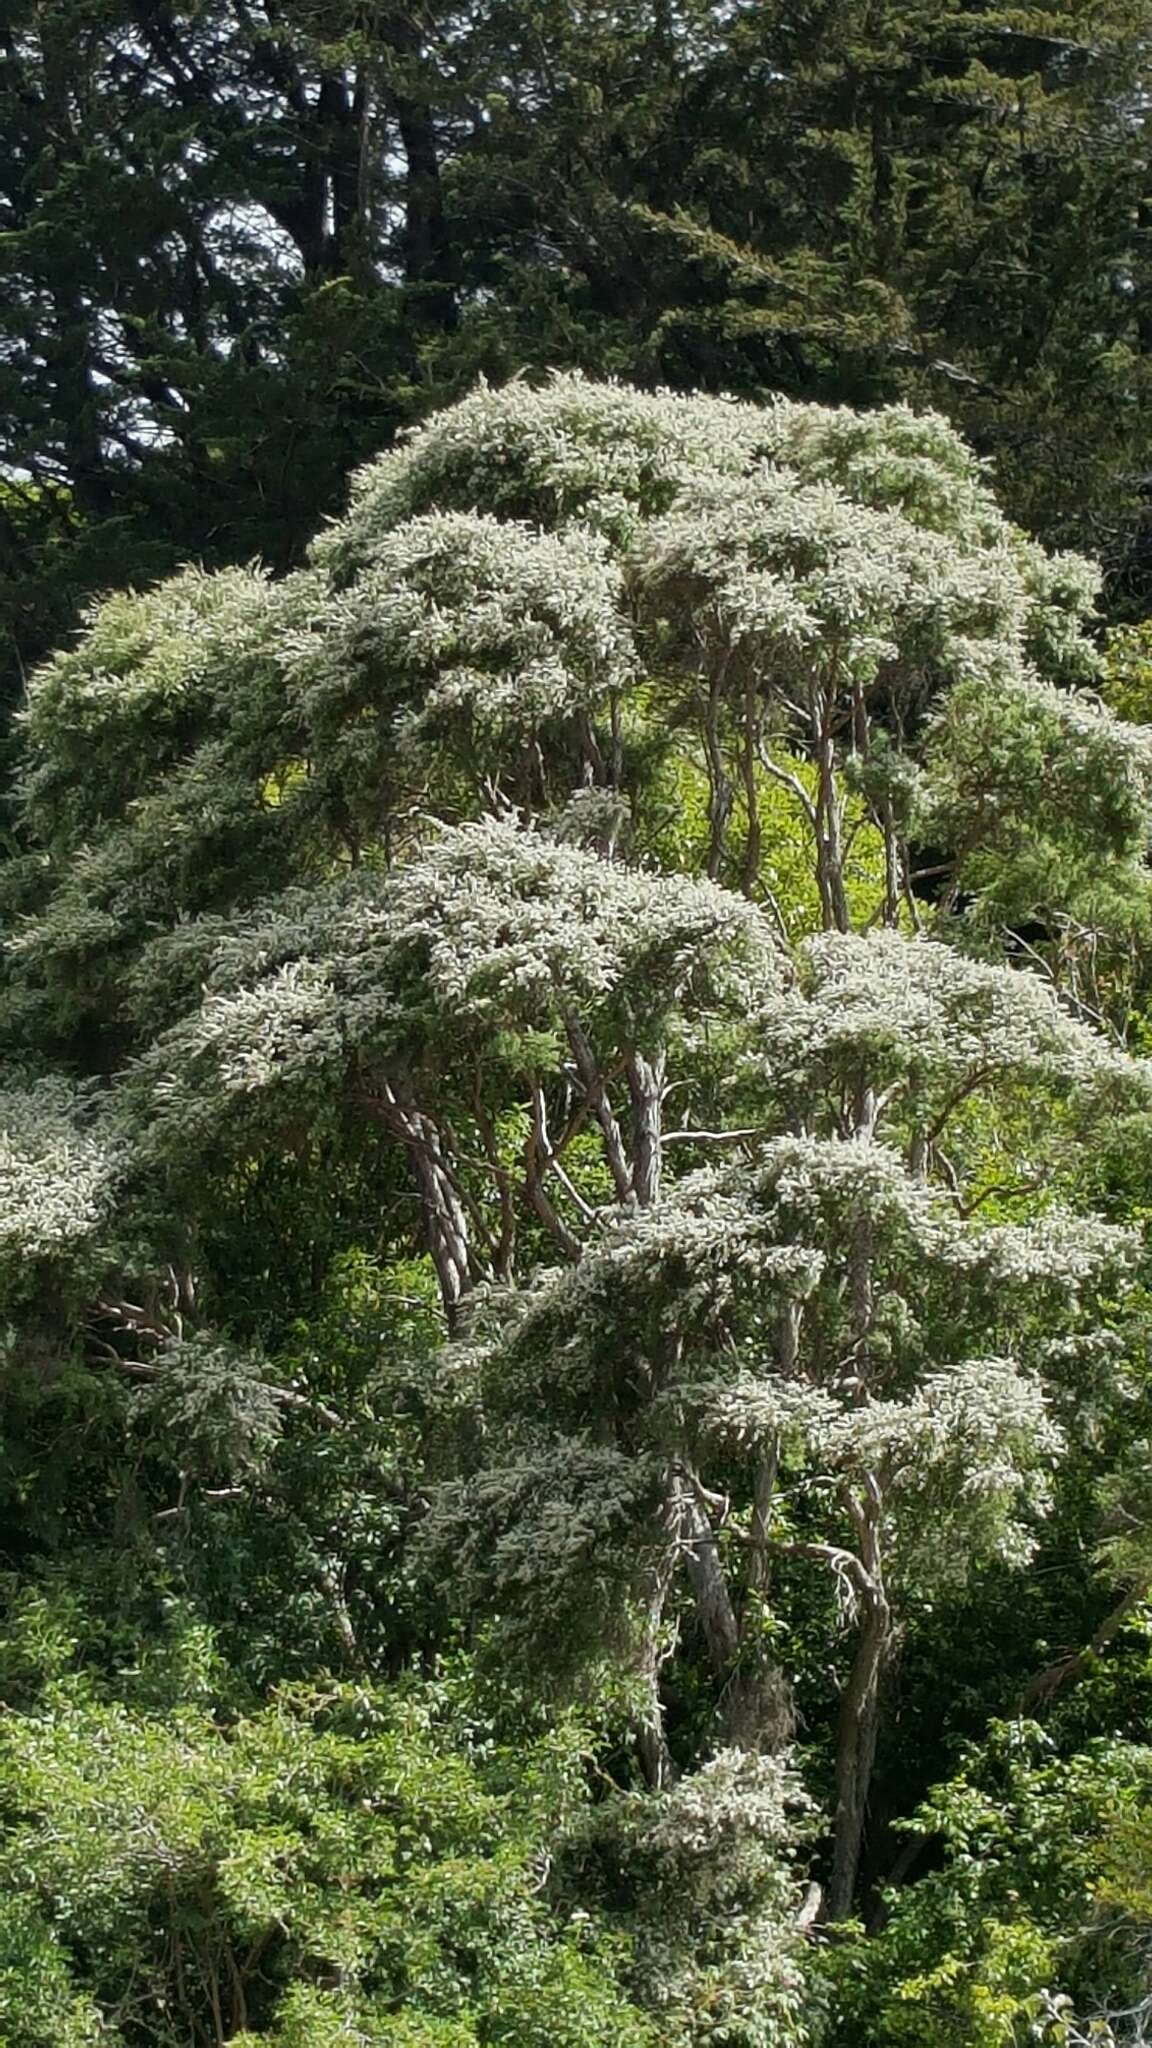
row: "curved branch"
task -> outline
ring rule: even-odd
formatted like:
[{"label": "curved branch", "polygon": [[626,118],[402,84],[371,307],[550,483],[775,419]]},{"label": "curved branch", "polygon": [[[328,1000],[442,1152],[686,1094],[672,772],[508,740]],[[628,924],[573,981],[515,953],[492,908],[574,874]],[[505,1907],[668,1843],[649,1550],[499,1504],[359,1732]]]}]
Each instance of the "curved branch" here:
[{"label": "curved branch", "polygon": [[1021,1698],[1021,1711],[1026,1713],[1037,1706],[1047,1705],[1060,1689],[1084,1675],[1091,1661],[1105,1650],[1148,1596],[1148,1585],[1140,1585],[1129,1589],[1100,1625],[1086,1645],[1053,1661],[1030,1680]]}]

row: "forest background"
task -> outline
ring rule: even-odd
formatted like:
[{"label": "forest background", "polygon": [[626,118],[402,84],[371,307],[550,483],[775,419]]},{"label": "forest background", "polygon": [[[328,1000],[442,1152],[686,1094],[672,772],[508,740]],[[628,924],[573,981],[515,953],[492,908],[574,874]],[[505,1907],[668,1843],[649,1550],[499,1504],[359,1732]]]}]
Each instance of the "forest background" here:
[{"label": "forest background", "polygon": [[337,0],[11,0],[0,29],[0,617],[5,727],[0,1532],[0,2040],[14,2048],[336,2048],[560,2048],[1145,2042],[1152,2024],[1152,1543],[1147,1356],[1152,755],[1152,209],[1147,8],[959,4],[398,6]]}]

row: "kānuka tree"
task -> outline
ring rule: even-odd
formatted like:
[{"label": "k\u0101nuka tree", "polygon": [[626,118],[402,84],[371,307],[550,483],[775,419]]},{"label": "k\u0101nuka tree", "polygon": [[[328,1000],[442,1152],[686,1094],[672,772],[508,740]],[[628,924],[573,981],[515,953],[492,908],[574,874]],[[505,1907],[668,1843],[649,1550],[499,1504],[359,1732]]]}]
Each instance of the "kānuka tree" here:
[{"label": "k\u0101nuka tree", "polygon": [[[649,395],[568,376],[476,392],[359,474],[349,507],[293,575],[184,573],[150,593],[115,595],[33,680],[21,721],[23,854],[8,867],[0,1275],[12,1372],[56,1368],[135,1389],[133,1412],[185,1418],[161,1516],[258,1511],[268,1443],[298,1429],[347,1443],[359,1400],[298,1348],[290,1303],[252,1310],[275,1252],[240,1285],[235,1264],[267,1185],[314,1206],[318,1295],[357,1247],[404,1270],[425,1334],[392,1336],[389,1373],[421,1477],[395,1499],[406,1571],[452,1592],[475,1644],[532,1696],[610,1700],[637,1784],[582,1870],[621,1920],[670,2041],[785,2042],[802,1925],[852,1915],[885,1712],[905,1633],[982,1575],[1024,1573],[1071,1445],[1120,1400],[1137,1241],[1090,1162],[1148,1113],[1146,1068],[1126,1044],[1148,914],[1152,742],[1102,704],[1088,565],[1046,553],[999,514],[982,468],[937,416]],[[784,1869],[783,1754],[814,1697],[789,1643],[821,1636],[827,1746],[809,1792],[824,1808],[820,1904],[800,1911]],[[682,1882],[650,1874],[679,1800],[700,1853]],[[748,1889],[701,1874],[744,1815]],[[761,1963],[720,1965],[706,1929],[753,1927]],[[347,1577],[332,1586],[348,1656],[359,1654]],[[651,1914],[662,1883],[678,1901],[662,1935]]]}]

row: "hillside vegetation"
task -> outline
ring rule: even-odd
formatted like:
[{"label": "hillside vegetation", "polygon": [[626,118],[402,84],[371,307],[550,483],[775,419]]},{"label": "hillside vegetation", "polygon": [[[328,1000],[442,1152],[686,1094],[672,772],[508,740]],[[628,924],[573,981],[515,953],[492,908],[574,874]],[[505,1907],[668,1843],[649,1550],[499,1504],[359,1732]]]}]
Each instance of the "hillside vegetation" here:
[{"label": "hillside vegetation", "polygon": [[5,1320],[7,1609],[0,1798],[4,2040],[40,2044],[736,2044],[1064,2041],[1143,1999],[1148,1948],[1147,1334],[1149,735],[1104,701],[1139,687],[1139,635],[1110,685],[1090,629],[1094,573],[1007,523],[966,446],[938,416],[651,395],[570,375],[474,393],[359,474],[349,509],[290,576],[187,570],[148,593],[111,596],[33,681],[19,723],[21,854],[8,862],[0,1282]]},{"label": "hillside vegetation", "polygon": [[468,0],[9,0],[0,36],[0,2048],[1148,2048],[1152,2035],[1152,654],[1148,14],[1136,0],[1007,7],[994,0]]}]

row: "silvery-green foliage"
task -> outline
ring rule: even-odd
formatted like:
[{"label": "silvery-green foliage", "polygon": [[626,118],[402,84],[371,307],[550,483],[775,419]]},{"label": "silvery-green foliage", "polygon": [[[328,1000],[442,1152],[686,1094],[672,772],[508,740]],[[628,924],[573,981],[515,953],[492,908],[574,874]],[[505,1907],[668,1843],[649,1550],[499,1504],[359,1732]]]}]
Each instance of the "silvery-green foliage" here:
[{"label": "silvery-green foliage", "polygon": [[[153,1155],[194,1150],[221,1133],[221,1119],[230,1106],[258,1100],[269,1089],[339,1096],[354,1048],[384,1043],[394,1028],[397,1008],[388,973],[393,926],[380,902],[385,886],[381,878],[368,874],[312,891],[291,891],[243,916],[193,921],[153,945],[137,978],[141,1003],[164,1026],[119,1085],[120,1114]],[[152,989],[162,991],[163,1007],[154,1005]]]},{"label": "silvery-green foliage", "polygon": [[[234,910],[294,881],[327,880],[334,867],[403,859],[419,841],[421,809],[460,818],[497,799],[547,813],[592,779],[628,807],[641,763],[686,740],[701,711],[665,658],[675,644],[756,683],[753,723],[792,717],[795,743],[811,746],[811,691],[880,682],[889,708],[943,687],[995,690],[993,732],[1035,684],[1031,661],[1062,677],[1092,661],[1081,623],[1090,585],[1075,561],[1050,562],[998,519],[977,462],[944,422],[897,407],[874,413],[636,392],[567,375],[542,388],[480,389],[363,473],[348,514],[319,544],[315,566],[271,585],[255,572],[183,573],[146,595],[115,597],[94,613],[86,637],[33,680],[25,723],[25,813],[55,858],[31,879],[10,964],[9,1022],[35,1037],[49,1019],[124,1024],[120,992],[126,965],[151,933],[189,915]],[[952,844],[1001,829],[964,809],[962,736],[942,738],[928,806]],[[856,781],[879,818],[906,820],[917,776],[878,741],[861,756]],[[655,638],[638,656],[627,588],[640,590]],[[727,762],[717,769],[715,873],[723,871]],[[1081,776],[1075,749],[1056,782],[1072,804]],[[1065,720],[1088,733],[1090,714],[1049,692]],[[602,844],[627,845],[615,827]]]},{"label": "silvery-green foliage", "polygon": [[[721,1331],[730,1317],[743,1343],[729,1354],[732,1372],[758,1353],[772,1373],[778,1314],[788,1304],[799,1305],[823,1324],[820,1351],[831,1362],[852,1318],[843,1269],[855,1235],[865,1233],[873,1299],[870,1349],[896,1375],[930,1371],[942,1340],[930,1321],[934,1309],[957,1341],[984,1328],[1011,1330],[1025,1298],[1074,1297],[1080,1288],[1131,1268],[1139,1246],[1133,1233],[1095,1218],[1052,1212],[1026,1224],[991,1223],[959,1216],[944,1192],[913,1175],[896,1149],[870,1140],[785,1136],[764,1142],[754,1161],[690,1173],[650,1210],[620,1218],[574,1269],[548,1276],[515,1304],[503,1342],[504,1368],[527,1377],[516,1398],[542,1373],[554,1403],[587,1402],[628,1338],[647,1350],[655,1371],[661,1345],[688,1347],[687,1362],[668,1378],[661,1395],[669,1404],[688,1398],[693,1379],[692,1340],[701,1343],[711,1386]],[[836,1389],[837,1375],[830,1363],[815,1385]],[[843,1371],[849,1388],[857,1386],[850,1359]]]},{"label": "silvery-green foliage", "polygon": [[1099,1033],[1070,1015],[1049,985],[1034,974],[1014,972],[970,958],[941,943],[882,929],[865,934],[821,933],[801,946],[797,984],[775,991],[757,1014],[750,1068],[761,1067],[771,1087],[799,1091],[810,1111],[814,1080],[827,1086],[864,1081],[885,1093],[886,1109],[911,1107],[922,1116],[942,1101],[954,1101],[966,1084],[987,1091],[1008,1082],[1097,1094],[1111,1088],[1137,1097],[1146,1081],[1144,1064],[1128,1058]]},{"label": "silvery-green foliage", "polygon": [[[1152,747],[1147,728],[1125,724],[1095,699],[1058,689],[1048,681],[1027,673],[989,685],[985,678],[967,676],[934,710],[926,739],[927,771],[922,800],[924,828],[969,860],[977,855],[983,864],[971,880],[1003,890],[1012,880],[1011,865],[1003,878],[989,869],[989,860],[1004,865],[1033,844],[1048,867],[1048,885],[1059,889],[1069,859],[1090,863],[1142,854],[1152,813]],[[1053,849],[1059,849],[1063,862],[1052,871]]]},{"label": "silvery-green foliage", "polygon": [[700,2042],[735,2048],[801,2048],[818,2033],[805,1964],[805,1939],[797,1923],[801,1900],[795,1854],[811,1824],[812,1809],[789,1759],[724,1749],[657,1796],[627,1796],[593,1818],[586,1829],[592,1878],[601,1870],[635,1945],[638,1986],[668,2048],[693,2048]]},{"label": "silvery-green foliage", "polygon": [[263,572],[231,569],[210,575],[190,568],[143,595],[128,591],[113,595],[89,611],[86,632],[77,645],[58,654],[31,679],[20,720],[26,747],[22,797],[38,830],[51,845],[64,840],[75,851],[92,831],[120,820],[126,805],[155,791],[157,778],[176,769],[211,717],[226,678],[234,688],[242,678],[249,696],[257,683],[256,669],[266,653],[275,598]]},{"label": "silvery-green foliage", "polygon": [[556,1016],[570,1002],[594,1009],[619,1002],[635,1022],[672,1004],[745,1004],[783,972],[778,941],[764,916],[730,892],[691,878],[626,867],[574,846],[560,845],[500,820],[445,834],[397,875],[394,887],[399,942],[420,950],[434,999],[453,1015],[514,1019],[522,1002],[526,1017]]},{"label": "silvery-green foliage", "polygon": [[325,890],[291,893],[240,919],[189,924],[155,947],[146,977],[205,994],[187,1016],[155,1040],[135,1072],[152,1083],[152,1111],[173,1134],[209,1125],[222,1100],[281,1084],[338,1086],[354,1057],[377,1056],[392,1075],[419,1071],[426,1062],[441,1087],[459,1057],[468,1063],[485,1044],[513,1058],[511,1033],[534,1033],[529,1064],[555,1065],[566,1018],[575,1013],[588,1030],[608,1032],[614,1043],[664,1042],[681,1017],[725,1011],[741,1016],[784,970],[773,930],[755,907],[707,882],[631,869],[500,820],[441,830],[420,854],[388,876],[364,874]]},{"label": "silvery-green foliage", "polygon": [[703,485],[647,526],[632,553],[632,575],[650,614],[671,614],[712,666],[733,659],[779,697],[806,712],[812,688],[871,686],[878,677],[917,692],[976,673],[994,682],[1020,672],[1029,598],[1008,538],[973,548],[919,526],[901,512],[862,505],[833,483],[802,483],[788,470],[760,469],[750,476]]},{"label": "silvery-green foliage", "polygon": [[610,788],[585,785],[573,791],[569,797],[546,814],[540,823],[548,835],[561,843],[580,845],[610,856],[622,845],[626,851],[630,835],[631,813],[627,799],[620,791]]},{"label": "silvery-green foliage", "polygon": [[139,957],[154,935],[184,914],[200,912],[287,879],[286,857],[295,853],[265,801],[259,777],[240,777],[224,743],[210,739],[113,827],[71,855],[42,906],[12,926],[6,949],[8,1012],[16,1020],[29,1016],[45,1035],[89,1013],[107,1023],[120,1014],[131,981],[140,982]]},{"label": "silvery-green foliage", "polygon": [[208,997],[190,1027],[179,1027],[155,1047],[145,1068],[161,1069],[157,1085],[158,1104],[171,1095],[182,1100],[186,1075],[178,1068],[170,1090],[162,1071],[167,1057],[177,1055],[195,1078],[215,1076],[221,1095],[248,1095],[279,1081],[287,1082],[337,1069],[345,1053],[337,993],[324,967],[306,960],[289,962],[250,988]]},{"label": "silvery-green foliage", "polygon": [[976,546],[999,539],[1005,525],[981,465],[957,431],[938,414],[898,404],[862,412],[846,406],[788,403],[777,405],[769,412],[763,446],[773,459],[811,482],[830,481],[863,505],[898,510],[923,528],[952,534]]},{"label": "silvery-green foliage", "polygon": [[[837,1414],[811,1444],[815,1460],[854,1479],[869,1471],[876,1473],[889,1502],[902,1574],[913,1574],[919,1590],[964,1578],[971,1554],[1023,1565],[1035,1549],[1036,1525],[1051,1503],[1051,1477],[1065,1444],[1039,1379],[1011,1359],[979,1358],[928,1374],[907,1398],[870,1400]],[[962,1551],[940,1541],[941,1528],[961,1528],[966,1546]]]},{"label": "silvery-green foliage", "polygon": [[635,1796],[620,1809],[631,1818],[628,1832],[638,1848],[689,1871],[708,1897],[738,1884],[744,1874],[739,1867],[746,1858],[755,1864],[764,1850],[777,1857],[795,1837],[799,1823],[813,1808],[789,1758],[722,1749],[697,1771],[681,1779],[655,1800]]},{"label": "silvery-green foliage", "polygon": [[215,1478],[234,1479],[261,1466],[281,1434],[282,1412],[261,1358],[211,1333],[200,1333],[165,1347],[154,1357],[149,1372],[134,1391],[132,1411],[136,1425],[155,1437],[170,1457],[175,1448],[183,1471]]},{"label": "silvery-green foliage", "polygon": [[[450,1482],[438,1488],[417,1544],[419,1560],[435,1579],[450,1571],[455,1589],[479,1609],[494,1608],[501,1615],[501,1647],[523,1657],[538,1680],[597,1667],[633,1655],[645,1627],[639,1594],[647,1575],[656,1567],[666,1538],[661,1526],[662,1460],[656,1455],[635,1455],[607,1443],[530,1431],[523,1434],[519,1455],[484,1469],[466,1482]],[[511,1434],[504,1439],[505,1454],[516,1439]]]},{"label": "silvery-green foliage", "polygon": [[148,939],[184,917],[249,900],[331,861],[332,831],[302,763],[303,737],[292,720],[281,649],[296,620],[308,613],[312,578],[300,574],[273,585],[255,571],[208,577],[188,570],[146,595],[110,599],[95,613],[87,638],[31,680],[20,782],[24,813],[45,847],[15,900],[5,952],[6,1024],[38,1044],[80,1021],[102,1028],[123,1022],[124,983]]},{"label": "silvery-green foliage", "polygon": [[640,392],[621,385],[591,382],[578,373],[556,374],[538,390],[518,380],[497,391],[482,383],[474,393],[410,434],[406,443],[364,468],[355,479],[350,511],[315,544],[314,557],[340,581],[354,576],[371,557],[382,536],[428,510],[482,511],[548,528],[577,521],[624,542],[642,518],[666,507],[682,488],[709,474],[740,474],[757,455],[772,417],[757,407],[717,398]]},{"label": "silvery-green foliage", "polygon": [[16,1077],[0,1090],[0,1261],[6,1291],[30,1262],[79,1256],[110,1219],[122,1164],[97,1121],[92,1097],[60,1076],[25,1080]]},{"label": "silvery-green foliage", "polygon": [[[1007,531],[978,464],[960,436],[938,415],[895,405],[870,412],[777,401],[768,407],[670,391],[644,392],[561,372],[536,389],[518,380],[497,391],[482,384],[471,396],[411,433],[406,443],[363,469],[355,481],[350,512],[316,543],[315,557],[341,579],[355,574],[381,535],[429,509],[481,510],[547,527],[580,521],[625,544],[643,519],[658,515],[710,478],[739,477],[767,461],[812,484],[830,480],[863,505],[899,510],[924,529],[946,531],[978,546]],[[1016,536],[1023,557],[1030,544]]]},{"label": "silvery-green foliage", "polygon": [[[636,662],[622,602],[621,576],[603,541],[580,527],[555,535],[483,514],[435,512],[409,521],[375,538],[354,582],[335,590],[283,647],[303,725],[329,774],[342,772],[351,783],[368,771],[388,772],[390,755],[456,745],[469,775],[500,774],[517,742],[544,725],[598,713],[633,681]],[[380,760],[368,757],[364,718],[372,720]]]},{"label": "silvery-green foliage", "polygon": [[1097,563],[1068,550],[1051,553],[1010,528],[1031,602],[1027,625],[1026,652],[1035,669],[1049,681],[1073,687],[1101,682],[1105,667],[1096,641],[1083,630],[1093,622],[1103,580]]},{"label": "silvery-green foliage", "polygon": [[1140,1241],[1137,1230],[1112,1224],[1097,1216],[1055,1207],[1041,1210],[1035,1220],[1025,1223],[998,1223],[979,1228],[956,1253],[956,1261],[974,1275],[983,1273],[989,1287],[1031,1287],[1038,1302],[1052,1289],[1074,1300],[1081,1287],[1089,1288],[1110,1271],[1120,1279],[1131,1275],[1139,1257]]}]

